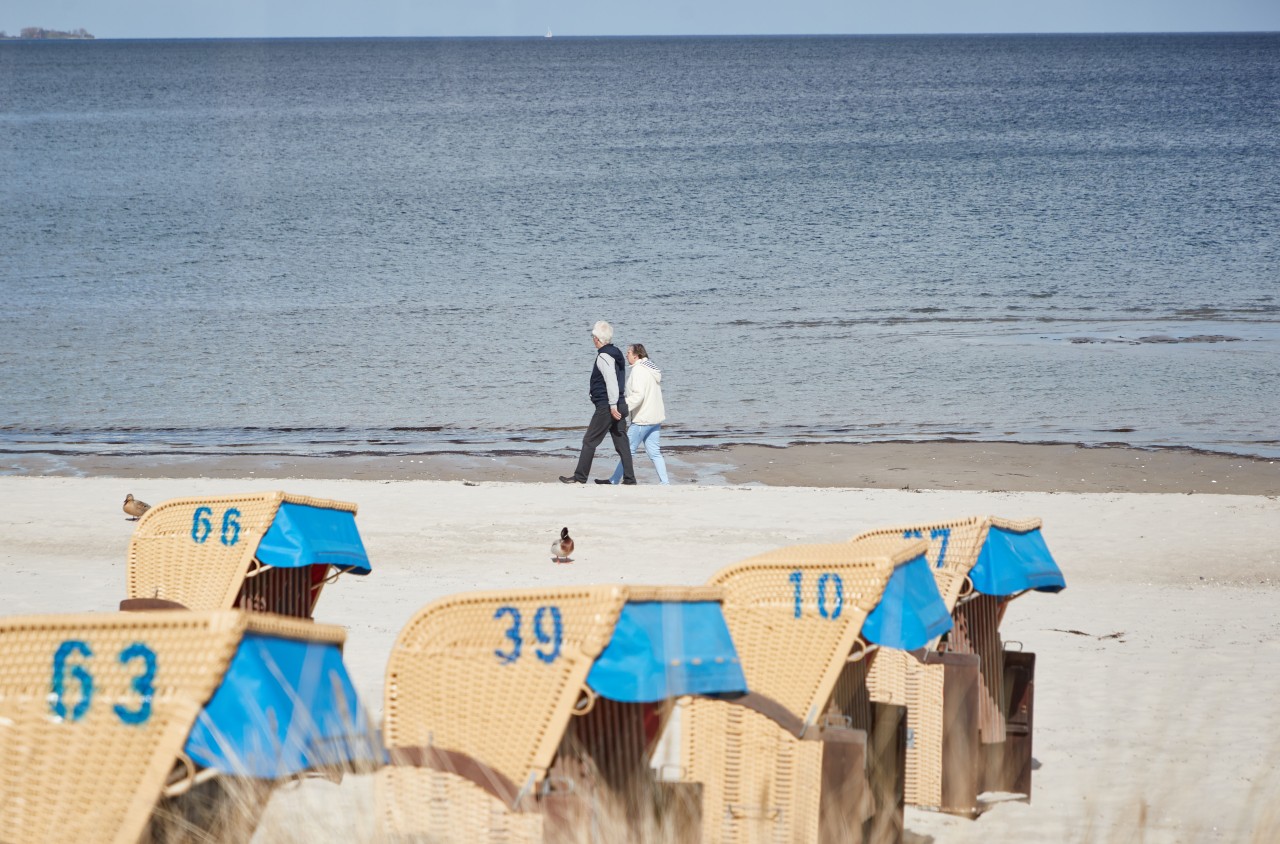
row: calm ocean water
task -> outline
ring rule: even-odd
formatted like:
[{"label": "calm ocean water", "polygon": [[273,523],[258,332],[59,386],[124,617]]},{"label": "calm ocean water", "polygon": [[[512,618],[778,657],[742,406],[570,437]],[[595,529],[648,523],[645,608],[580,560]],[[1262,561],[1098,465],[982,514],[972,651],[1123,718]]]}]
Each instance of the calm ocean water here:
[{"label": "calm ocean water", "polygon": [[956,438],[1188,446],[1270,456],[1280,454],[1280,35],[1171,36],[0,42],[0,451],[359,453],[544,450],[575,446],[588,416],[589,325],[611,319],[621,342],[644,342],[665,374],[669,444]]}]

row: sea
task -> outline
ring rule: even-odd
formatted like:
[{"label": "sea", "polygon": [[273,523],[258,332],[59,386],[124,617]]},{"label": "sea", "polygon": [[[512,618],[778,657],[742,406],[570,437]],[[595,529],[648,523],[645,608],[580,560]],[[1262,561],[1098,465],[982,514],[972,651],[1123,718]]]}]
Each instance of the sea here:
[{"label": "sea", "polygon": [[1116,444],[1280,457],[1280,34],[987,36],[53,41],[0,42],[0,474],[23,455],[345,455],[546,453],[574,450],[587,420],[592,323],[610,320],[619,344],[643,343],[663,373],[666,447],[714,448],[730,444],[960,440]]}]

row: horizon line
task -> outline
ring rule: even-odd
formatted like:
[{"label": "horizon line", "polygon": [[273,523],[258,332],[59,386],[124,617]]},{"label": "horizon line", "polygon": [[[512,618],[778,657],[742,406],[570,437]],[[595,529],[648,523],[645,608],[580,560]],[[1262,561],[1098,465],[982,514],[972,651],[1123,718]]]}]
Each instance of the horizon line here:
[{"label": "horizon line", "polygon": [[[1280,30],[1256,30],[1224,29],[1220,30],[1081,30],[1042,31],[906,32],[712,33],[657,33],[601,34],[581,33],[554,35],[553,38],[576,40],[591,39],[612,39],[781,38],[857,38],[880,37],[1001,37],[1177,35],[1280,35]],[[250,41],[273,40],[501,40],[548,39],[546,34],[529,34],[516,35],[437,34],[421,35],[228,35],[100,36],[94,35],[90,38],[26,38],[9,34],[4,40],[25,42],[104,41],[207,41],[245,40]]]}]

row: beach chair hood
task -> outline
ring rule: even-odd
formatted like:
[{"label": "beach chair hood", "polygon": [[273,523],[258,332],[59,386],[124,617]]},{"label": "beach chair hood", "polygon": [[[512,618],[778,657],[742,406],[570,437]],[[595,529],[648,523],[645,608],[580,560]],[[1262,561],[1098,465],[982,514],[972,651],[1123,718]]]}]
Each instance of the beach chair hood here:
[{"label": "beach chair hood", "polygon": [[719,601],[654,601],[629,601],[623,608],[608,645],[594,663],[587,678],[588,687],[604,697],[625,703],[649,703],[685,695],[708,695],[747,692],[746,682]]},{"label": "beach chair hood", "polygon": [[924,647],[927,643],[951,629],[953,620],[941,596],[923,550],[918,556],[897,566],[885,587],[882,597],[863,624],[862,635],[867,641],[884,647],[907,651]]},{"label": "beach chair hood", "polygon": [[1030,590],[1056,593],[1065,588],[1065,580],[1042,535],[1039,519],[1026,523],[992,518],[978,558],[969,574],[974,590],[978,593],[1002,597]]},{"label": "beach chair hood", "polygon": [[318,769],[372,767],[381,761],[381,744],[347,674],[338,643],[331,641],[303,641],[249,632],[240,642],[219,688],[200,713],[184,748],[195,763],[231,775],[276,779]]},{"label": "beach chair hood", "polygon": [[342,571],[365,576],[372,569],[355,523],[355,509],[341,509],[285,500],[280,505],[269,528],[256,549],[256,557],[261,564],[284,568],[297,568],[315,565],[331,565]]}]

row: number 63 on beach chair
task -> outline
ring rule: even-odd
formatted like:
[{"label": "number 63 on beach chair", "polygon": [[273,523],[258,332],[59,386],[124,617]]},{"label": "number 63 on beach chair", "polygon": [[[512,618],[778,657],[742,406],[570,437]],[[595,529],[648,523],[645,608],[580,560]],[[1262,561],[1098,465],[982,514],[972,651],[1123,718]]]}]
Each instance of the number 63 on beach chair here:
[{"label": "number 63 on beach chair", "polygon": [[[248,839],[273,783],[310,771],[370,770],[381,759],[380,744],[346,674],[341,657],[343,629],[284,618],[237,612],[162,612],[32,616],[0,620],[0,842],[21,844],[99,841],[132,844],[145,834],[159,838],[166,817],[181,817],[199,803],[205,830],[216,838],[223,820],[223,834]],[[231,801],[217,799],[231,783],[243,784],[243,799]]]},{"label": "number 63 on beach chair", "polygon": [[355,524],[356,505],[280,492],[258,494],[174,499],[150,509],[139,520],[128,549],[127,597],[120,609],[186,608],[194,610],[241,609],[310,619],[322,588],[343,573],[367,574],[371,567]]}]

